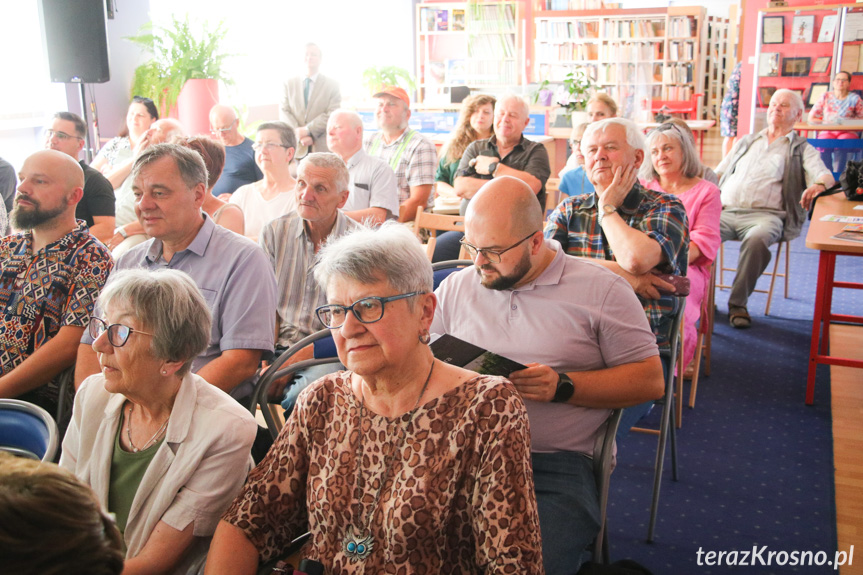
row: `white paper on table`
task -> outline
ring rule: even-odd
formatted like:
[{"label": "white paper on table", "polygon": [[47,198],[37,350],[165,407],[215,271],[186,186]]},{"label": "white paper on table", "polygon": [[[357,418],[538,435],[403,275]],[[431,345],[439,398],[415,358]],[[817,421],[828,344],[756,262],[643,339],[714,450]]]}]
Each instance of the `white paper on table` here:
[{"label": "white paper on table", "polygon": [[859,205],[858,205],[853,208],[855,210],[863,210],[863,204]]},{"label": "white paper on table", "polygon": [[822,217],[821,216],[820,221],[830,222],[851,223],[863,223],[863,217],[851,216],[830,215],[826,215]]}]

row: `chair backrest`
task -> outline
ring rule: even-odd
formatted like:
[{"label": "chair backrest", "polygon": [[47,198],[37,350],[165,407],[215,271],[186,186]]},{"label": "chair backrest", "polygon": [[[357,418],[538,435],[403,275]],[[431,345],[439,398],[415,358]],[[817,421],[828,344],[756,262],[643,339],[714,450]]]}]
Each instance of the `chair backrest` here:
[{"label": "chair backrest", "polygon": [[607,548],[607,543],[603,539],[608,536],[605,527],[607,516],[607,505],[611,472],[615,465],[615,438],[623,411],[623,409],[613,409],[604,425],[604,429],[601,428],[595,439],[593,457],[593,467],[600,507],[600,529],[594,542],[593,558],[596,563],[607,561],[608,557],[603,557],[603,547]]},{"label": "chair backrest", "polygon": [[429,212],[424,211],[421,205],[417,211],[417,215],[414,224],[414,232],[418,239],[421,239],[421,231],[424,229],[430,231],[428,243],[426,244],[427,254],[431,261],[436,243],[436,234],[440,231],[457,231],[464,232],[464,217],[457,215],[446,215]]},{"label": "chair backrest", "polygon": [[464,268],[473,265],[472,261],[468,259],[461,259],[459,260],[451,260],[433,263],[432,265],[434,277],[433,280],[433,289],[437,289],[443,280],[451,274]]},{"label": "chair backrest", "polygon": [[0,448],[14,454],[39,459],[43,461],[52,461],[55,457],[58,445],[58,433],[57,426],[50,414],[39,406],[23,401],[12,399],[0,399]]},{"label": "chair backrest", "polygon": [[546,183],[546,203],[544,207],[547,215],[556,208],[559,203],[560,194],[559,187],[561,179],[559,178],[549,178]]}]

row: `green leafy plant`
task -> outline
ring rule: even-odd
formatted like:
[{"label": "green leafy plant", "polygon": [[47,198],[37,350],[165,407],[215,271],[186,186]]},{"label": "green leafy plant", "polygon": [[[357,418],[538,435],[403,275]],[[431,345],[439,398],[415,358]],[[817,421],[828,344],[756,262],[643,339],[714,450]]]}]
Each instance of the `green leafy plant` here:
[{"label": "green leafy plant", "polygon": [[363,71],[363,86],[372,94],[378,92],[383,86],[392,85],[400,86],[410,92],[416,89],[414,80],[410,74],[406,69],[395,66],[372,66]]},{"label": "green leafy plant", "polygon": [[558,103],[567,110],[567,115],[571,115],[574,111],[585,111],[586,105],[595,86],[591,78],[583,68],[577,68],[570,71],[563,80],[563,85],[568,95],[566,100]]},{"label": "green leafy plant", "polygon": [[172,16],[172,24],[168,27],[156,26],[151,23],[145,24],[137,35],[124,37],[154,55],[152,59],[139,66],[135,71],[132,91],[133,95],[145,96],[153,99],[160,111],[167,112],[173,107],[186,81],[190,79],[215,79],[232,86],[233,80],[222,72],[223,61],[233,55],[221,52],[221,44],[227,33],[224,22],[220,22],[214,31],[208,30],[206,21],[201,28],[199,36],[195,36],[187,14],[182,21]]},{"label": "green leafy plant", "polygon": [[531,94],[531,100],[533,104],[538,104],[541,94],[545,91],[549,90],[550,83],[548,79],[544,79]]}]

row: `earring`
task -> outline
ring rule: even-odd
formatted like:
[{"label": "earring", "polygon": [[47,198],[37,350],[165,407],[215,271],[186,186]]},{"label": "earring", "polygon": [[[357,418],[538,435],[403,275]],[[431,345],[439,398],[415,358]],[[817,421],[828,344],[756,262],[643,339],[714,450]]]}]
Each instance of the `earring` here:
[{"label": "earring", "polygon": [[423,329],[419,336],[419,342],[425,345],[429,344],[431,337],[430,333],[428,329]]},{"label": "earring", "polygon": [[162,370],[161,373],[163,376],[168,374],[167,370]]}]

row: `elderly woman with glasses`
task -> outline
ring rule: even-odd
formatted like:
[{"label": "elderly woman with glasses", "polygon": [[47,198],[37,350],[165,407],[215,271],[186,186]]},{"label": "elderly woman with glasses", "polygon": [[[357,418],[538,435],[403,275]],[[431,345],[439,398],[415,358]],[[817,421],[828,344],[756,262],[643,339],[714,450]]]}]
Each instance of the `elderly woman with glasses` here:
[{"label": "elderly woman with glasses", "polygon": [[359,229],[323,247],[314,277],[326,290],[329,304],[317,309],[318,318],[331,330],[341,361],[348,369],[322,378],[303,391],[292,414],[266,458],[260,463],[218,527],[209,554],[206,574],[254,574],[260,562],[282,557],[292,540],[308,529],[311,535],[301,552],[303,557],[324,563],[327,573],[541,573],[541,548],[529,450],[528,418],[522,401],[512,384],[500,377],[484,376],[435,360],[429,345],[429,330],[436,305],[431,267],[423,250],[410,231],[396,224],[385,224],[378,230]]},{"label": "elderly woman with glasses", "polygon": [[696,323],[700,317],[701,305],[709,287],[711,268],[721,243],[719,225],[721,211],[720,190],[716,185],[701,177],[703,169],[692,138],[680,127],[670,122],[662,124],[647,136],[647,147],[651,161],[643,164],[641,170],[642,182],[647,188],[674,195],[683,202],[689,224],[689,248],[687,277],[690,281],[690,290],[684,313],[684,360],[686,366],[694,359],[696,339]]},{"label": "elderly woman with glasses", "polygon": [[114,275],[97,300],[104,316],[92,318],[89,328],[102,371],[84,380],[76,395],[72,421],[64,440],[60,464],[92,487],[103,507],[114,514],[125,541],[126,573],[185,573],[202,560],[219,518],[238,493],[252,465],[250,451],[258,427],[250,414],[229,396],[189,370],[193,359],[208,345],[211,317],[206,301],[189,275],[172,269],[155,272],[129,270]]},{"label": "elderly woman with glasses", "polygon": [[252,147],[255,152],[255,162],[263,173],[263,178],[256,182],[239,187],[231,196],[229,202],[238,205],[245,215],[245,235],[256,241],[264,225],[271,220],[296,210],[297,200],[294,191],[297,182],[291,174],[290,167],[295,155],[296,141],[294,130],[285,123],[276,121],[261,123],[257,129],[256,140]]}]

